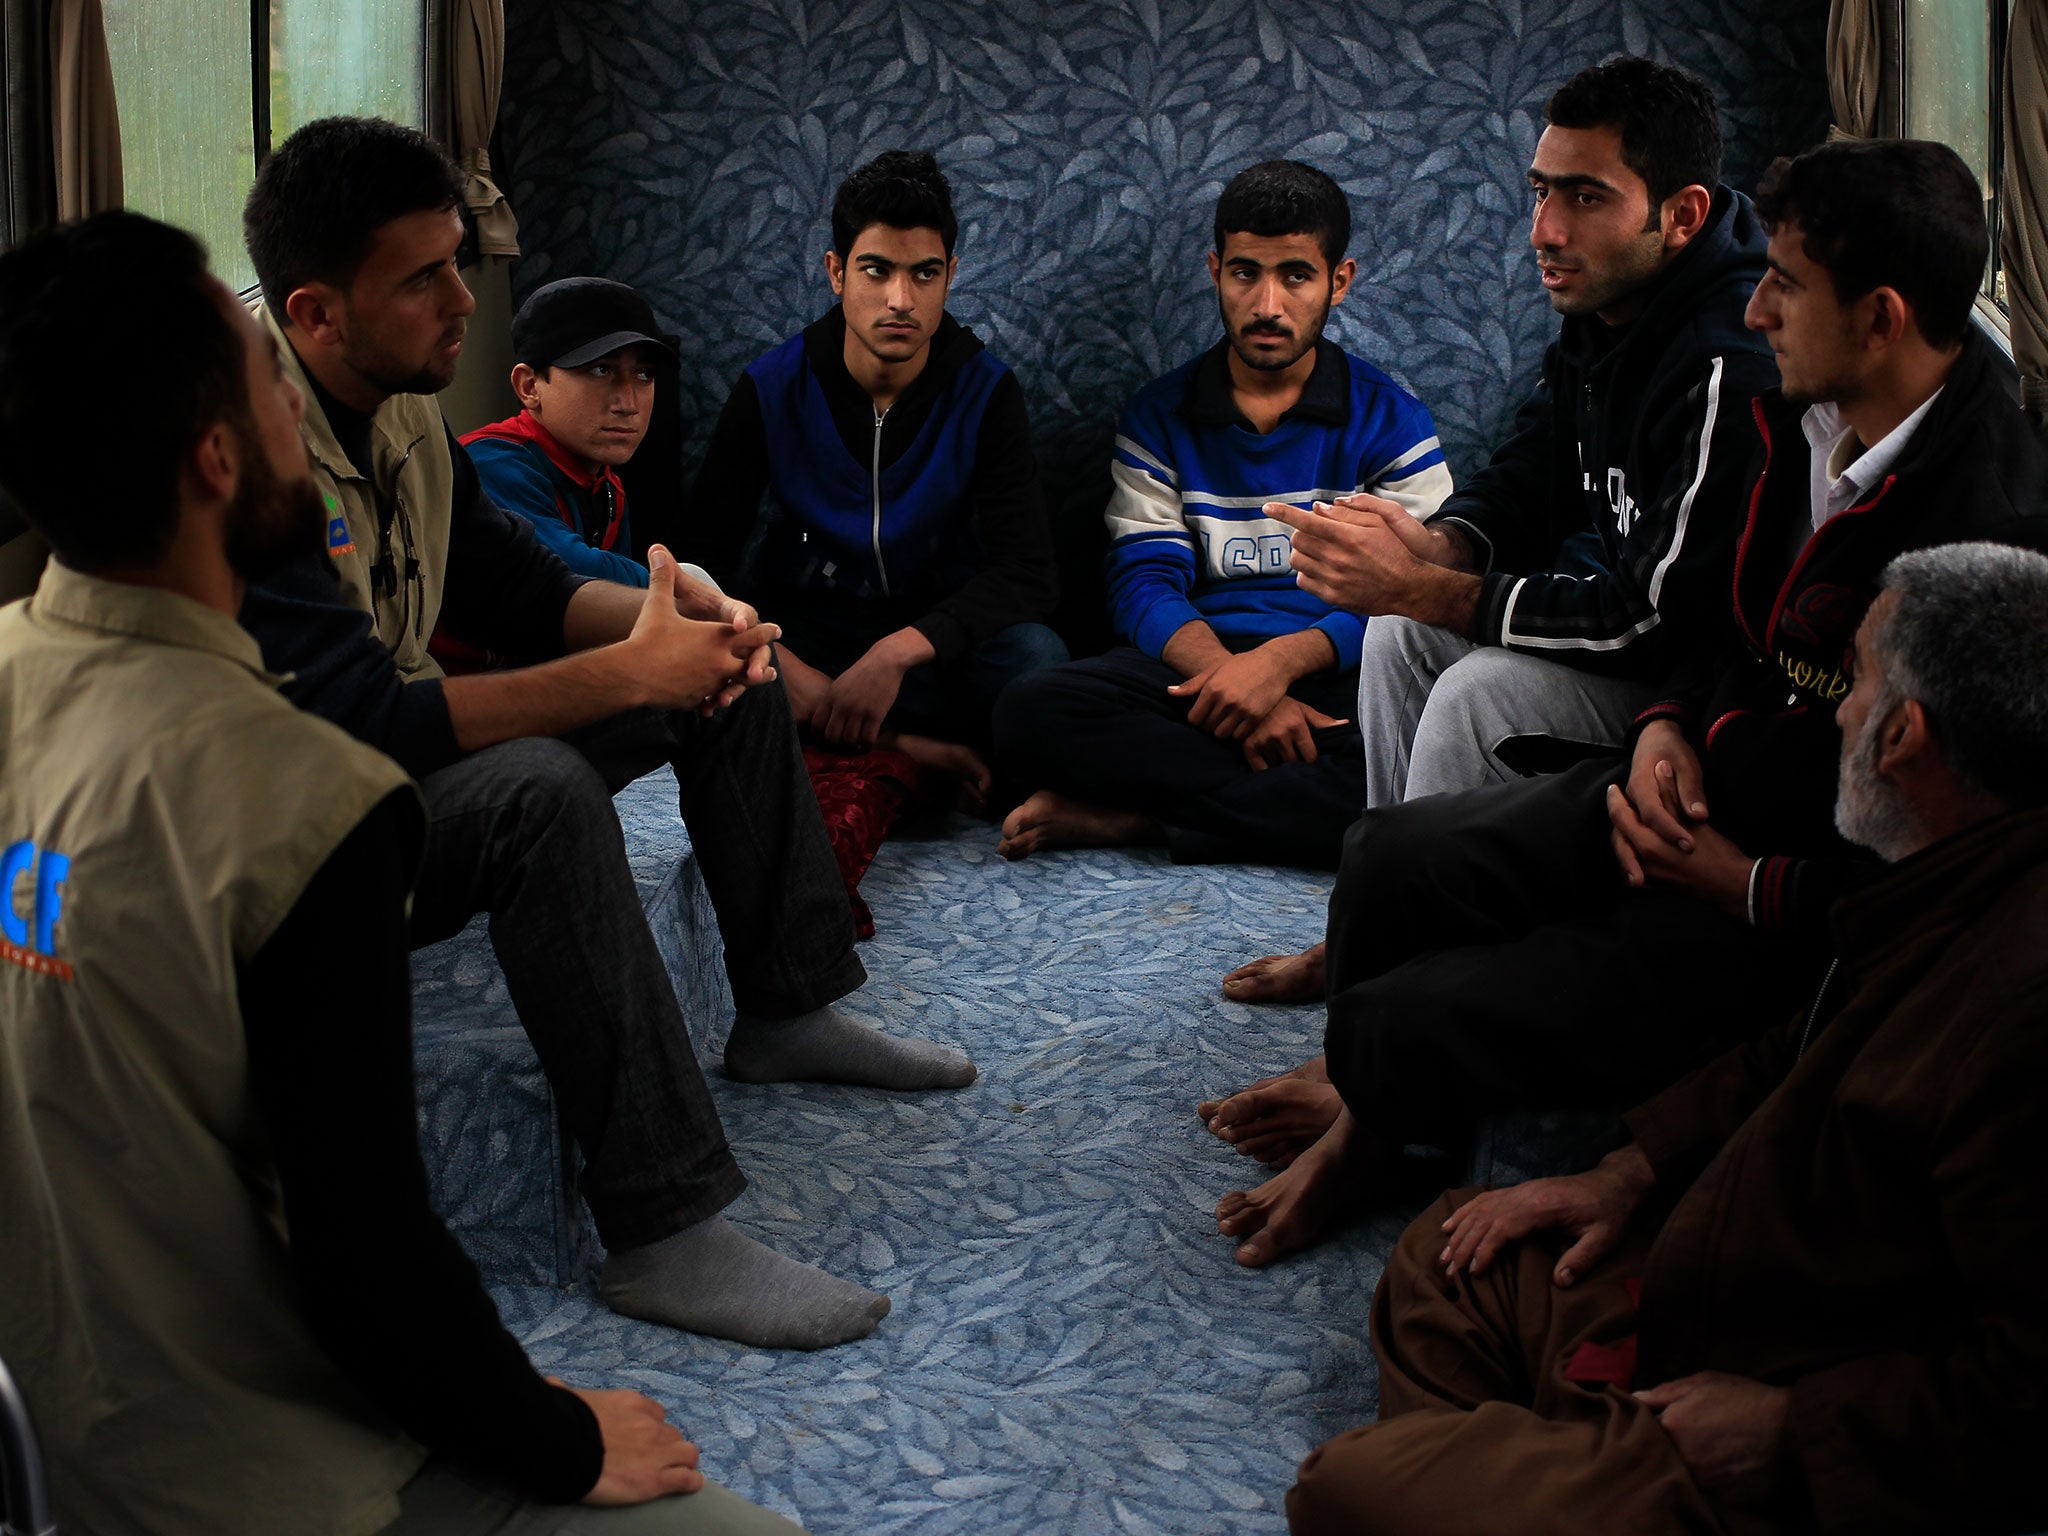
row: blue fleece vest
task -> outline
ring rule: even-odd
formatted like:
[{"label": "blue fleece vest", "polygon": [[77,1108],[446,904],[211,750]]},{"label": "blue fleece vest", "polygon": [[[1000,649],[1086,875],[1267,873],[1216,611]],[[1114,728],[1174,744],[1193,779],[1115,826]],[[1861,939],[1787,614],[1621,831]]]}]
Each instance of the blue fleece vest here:
[{"label": "blue fleece vest", "polygon": [[979,550],[968,500],[981,424],[994,388],[1009,370],[986,351],[977,351],[948,379],[915,437],[881,474],[879,535],[876,530],[872,452],[857,458],[846,449],[818,380],[807,363],[801,333],[754,361],[746,371],[754,382],[764,423],[774,515],[764,555],[763,574],[770,585],[802,591],[835,591],[854,598],[895,597],[955,590],[974,573]]}]

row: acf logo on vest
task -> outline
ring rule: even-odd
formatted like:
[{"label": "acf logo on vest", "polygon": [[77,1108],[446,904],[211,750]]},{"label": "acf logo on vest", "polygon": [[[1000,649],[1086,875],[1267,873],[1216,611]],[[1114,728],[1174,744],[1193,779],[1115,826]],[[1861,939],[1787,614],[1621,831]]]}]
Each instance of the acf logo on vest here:
[{"label": "acf logo on vest", "polygon": [[323,497],[328,516],[327,527],[327,546],[330,557],[345,554],[356,553],[356,546],[350,533],[339,501],[330,493]]},{"label": "acf logo on vest", "polygon": [[[33,972],[71,981],[73,967],[55,956],[54,933],[62,911],[61,889],[67,878],[71,860],[53,849],[38,850],[33,842],[24,838],[0,851],[0,956]],[[24,886],[32,893],[28,917],[22,914],[18,889]]]}]

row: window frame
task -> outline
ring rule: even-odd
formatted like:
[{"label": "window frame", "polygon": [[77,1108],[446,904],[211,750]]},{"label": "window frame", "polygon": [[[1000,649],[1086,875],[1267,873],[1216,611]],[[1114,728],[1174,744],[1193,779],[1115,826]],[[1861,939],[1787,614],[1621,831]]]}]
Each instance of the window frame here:
[{"label": "window frame", "polygon": [[[1975,305],[1978,318],[2010,350],[2009,304],[2005,295],[2002,235],[2006,215],[2004,172],[2006,158],[2004,108],[2009,21],[2012,0],[1981,0],[1986,9],[1988,49],[1988,114],[1986,195],[1989,249],[1986,277],[1979,287]],[[1890,0],[1888,19],[1898,43],[1898,61],[1892,79],[1899,136],[1905,135],[1912,99],[1911,77],[1912,23],[1908,0]]]}]

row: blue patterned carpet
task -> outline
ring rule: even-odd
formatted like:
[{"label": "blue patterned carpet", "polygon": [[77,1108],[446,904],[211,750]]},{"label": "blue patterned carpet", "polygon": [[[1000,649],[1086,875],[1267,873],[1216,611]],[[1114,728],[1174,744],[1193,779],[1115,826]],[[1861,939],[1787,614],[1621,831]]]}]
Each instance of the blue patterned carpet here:
[{"label": "blue patterned carpet", "polygon": [[1370,1293],[1401,1221],[1391,1216],[1264,1274],[1239,1270],[1209,1216],[1217,1196],[1258,1170],[1206,1135],[1191,1112],[1196,1098],[1297,1062],[1318,1048],[1319,1009],[1251,1010],[1224,1002],[1215,981],[1232,964],[1319,933],[1328,878],[1252,868],[1181,869],[1150,853],[1061,853],[1010,866],[994,854],[994,829],[960,819],[945,837],[887,844],[863,885],[880,930],[862,949],[873,979],[851,1004],[868,1021],[970,1050],[984,1075],[963,1093],[913,1096],[815,1086],[755,1088],[711,1080],[751,1188],[728,1214],[774,1245],[890,1294],[895,1310],[870,1340],[813,1355],[762,1352],[614,1318],[580,1287],[500,1286],[498,1302],[540,1367],[583,1384],[634,1386],[660,1399],[701,1447],[709,1473],[820,1533],[1276,1532],[1296,1462],[1319,1441],[1371,1415],[1376,1379],[1364,1332]]}]

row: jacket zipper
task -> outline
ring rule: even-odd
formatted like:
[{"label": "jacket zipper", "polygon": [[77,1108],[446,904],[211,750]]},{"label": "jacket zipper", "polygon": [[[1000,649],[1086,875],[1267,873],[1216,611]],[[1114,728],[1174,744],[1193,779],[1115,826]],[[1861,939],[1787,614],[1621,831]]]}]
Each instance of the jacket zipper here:
[{"label": "jacket zipper", "polygon": [[882,430],[887,411],[883,410],[875,413],[871,468],[871,541],[884,597],[890,596],[890,586],[882,551],[881,531],[882,503],[880,484],[880,460],[882,448]]},{"label": "jacket zipper", "polygon": [[1831,963],[1813,1003],[1810,1007],[1795,1056],[1795,1062],[1802,1057],[1811,1037],[1823,1003],[1836,974],[1840,961],[1838,956]]}]

